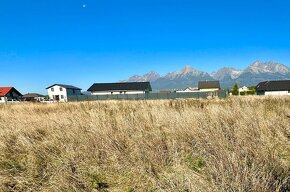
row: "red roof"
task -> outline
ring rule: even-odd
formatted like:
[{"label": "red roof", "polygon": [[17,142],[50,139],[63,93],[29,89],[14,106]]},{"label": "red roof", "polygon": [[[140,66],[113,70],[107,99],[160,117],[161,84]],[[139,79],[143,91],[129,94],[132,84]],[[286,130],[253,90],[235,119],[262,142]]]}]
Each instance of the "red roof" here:
[{"label": "red roof", "polygon": [[9,93],[12,88],[13,90],[13,87],[0,87],[0,97],[3,97]]}]

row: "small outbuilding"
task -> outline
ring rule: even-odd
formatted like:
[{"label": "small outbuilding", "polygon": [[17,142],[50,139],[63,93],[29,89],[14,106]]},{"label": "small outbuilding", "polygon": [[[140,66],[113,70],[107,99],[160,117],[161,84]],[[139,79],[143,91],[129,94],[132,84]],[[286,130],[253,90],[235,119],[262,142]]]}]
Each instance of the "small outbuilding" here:
[{"label": "small outbuilding", "polygon": [[105,95],[124,94],[143,94],[148,93],[153,90],[152,89],[150,83],[151,82],[121,82],[117,83],[94,83],[87,91],[91,92],[92,95]]},{"label": "small outbuilding", "polygon": [[250,89],[246,86],[241,87],[239,89],[239,93],[244,92],[250,91],[248,90]]},{"label": "small outbuilding", "polygon": [[40,102],[44,100],[45,98],[45,96],[37,93],[26,93],[28,94],[24,94],[22,97],[22,100],[25,101],[31,101]]},{"label": "small outbuilding", "polygon": [[19,101],[22,95],[20,92],[13,87],[0,87],[0,102]]},{"label": "small outbuilding", "polygon": [[218,81],[199,81],[198,84],[198,90],[201,91],[217,91],[221,89],[220,84],[220,82]]},{"label": "small outbuilding", "polygon": [[265,81],[261,82],[256,85],[256,89],[257,95],[290,95],[290,80],[278,80],[274,81]]},{"label": "small outbuilding", "polygon": [[185,89],[176,91],[177,93],[181,93],[186,92],[184,93],[189,92],[198,92],[199,91],[198,88],[186,87]]}]

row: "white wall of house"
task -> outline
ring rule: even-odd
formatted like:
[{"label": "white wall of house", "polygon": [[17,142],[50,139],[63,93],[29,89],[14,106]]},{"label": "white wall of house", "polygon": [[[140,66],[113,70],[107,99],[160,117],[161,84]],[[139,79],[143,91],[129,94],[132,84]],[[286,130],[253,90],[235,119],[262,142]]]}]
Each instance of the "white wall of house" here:
[{"label": "white wall of house", "polygon": [[56,100],[57,100],[58,97],[59,99],[59,101],[64,102],[68,101],[67,100],[67,96],[66,89],[60,86],[56,85],[47,89],[48,93],[49,99]]},{"label": "white wall of house", "polygon": [[81,90],[75,89],[67,89],[58,85],[54,85],[56,86],[50,87],[48,90],[47,88],[49,99],[56,100],[57,100],[58,97],[59,99],[59,101],[62,102],[67,102],[68,100],[67,96],[70,95],[81,95]]},{"label": "white wall of house", "polygon": [[215,91],[219,91],[219,89],[217,88],[209,88],[207,89],[201,89],[198,91],[203,92],[208,92]]},{"label": "white wall of house", "polygon": [[0,97],[0,103],[5,103],[6,99],[5,97]]},{"label": "white wall of house", "polygon": [[201,92],[198,90],[189,90],[185,89],[187,90],[179,90],[175,92],[180,93],[186,93],[197,92]]},{"label": "white wall of house", "polygon": [[290,97],[290,91],[265,91],[265,95],[275,95],[279,96],[280,95],[289,95]]},{"label": "white wall of house", "polygon": [[34,97],[34,100],[38,101],[42,101],[46,98],[44,97]]},{"label": "white wall of house", "polygon": [[249,91],[248,87],[244,86],[240,88],[239,87],[239,92],[242,92]]},{"label": "white wall of house", "polygon": [[111,91],[101,92],[97,91],[93,91],[92,90],[91,95],[109,95],[124,94],[145,94],[145,91]]}]

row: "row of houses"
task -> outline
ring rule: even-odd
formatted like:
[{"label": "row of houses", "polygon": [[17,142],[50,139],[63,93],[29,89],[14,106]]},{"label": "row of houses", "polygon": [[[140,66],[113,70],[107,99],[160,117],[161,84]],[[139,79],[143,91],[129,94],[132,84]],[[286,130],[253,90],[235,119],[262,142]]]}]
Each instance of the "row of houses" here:
[{"label": "row of houses", "polygon": [[[151,92],[152,88],[149,82],[121,82],[117,83],[94,83],[87,91],[92,95],[105,95],[128,94],[145,94]],[[84,94],[81,91],[82,89],[72,85],[58,84],[54,84],[46,88],[48,95],[48,99],[51,101],[57,101],[64,102],[68,101],[68,96],[75,96]],[[290,80],[281,80],[277,81],[267,81],[261,82],[257,84],[256,89],[257,95],[290,95]],[[20,99],[26,101],[43,101],[45,98],[45,96],[35,93],[30,93],[23,95],[13,87],[0,87],[0,102],[15,101],[19,101]],[[221,90],[219,81],[199,81],[197,88],[188,87],[183,90],[175,91],[178,92],[213,92]],[[242,89],[246,90],[246,87],[242,87]]]},{"label": "row of houses", "polygon": [[[148,93],[153,90],[152,89],[150,82],[122,82],[118,83],[94,83],[87,91],[92,95],[107,95],[126,94],[143,94]],[[81,90],[83,89],[70,85],[59,84],[55,84],[46,88],[48,92],[48,95],[51,100],[64,102],[67,101],[69,96],[75,96],[80,95],[82,94]]]},{"label": "row of houses", "polygon": [[[148,93],[153,90],[149,82],[127,82],[125,83],[96,83],[91,86],[87,91],[92,95],[105,95],[126,94],[143,94]],[[57,101],[64,102],[68,101],[68,96],[75,96],[84,94],[81,91],[82,89],[72,85],[58,84],[54,84],[46,88],[48,95],[48,101]],[[45,96],[38,94],[34,93],[30,93],[23,95],[13,87],[0,87],[0,102],[5,102],[14,101],[16,102],[20,100],[27,101],[45,101]]]},{"label": "row of houses", "polygon": [[195,88],[189,87],[184,88],[186,89],[180,90],[175,91],[179,93],[186,92],[213,92],[221,90],[220,82],[218,81],[199,81],[198,83],[198,87],[193,87]]},{"label": "row of houses", "polygon": [[[91,95],[109,95],[130,94],[144,94],[148,93],[152,91],[152,88],[150,82],[121,82],[117,83],[95,83],[87,90],[90,94]],[[54,85],[47,87],[49,98],[58,101],[67,101],[69,96],[81,95],[81,89],[77,87],[69,85],[58,84],[54,84]],[[198,83],[198,87],[196,91],[202,92],[217,91],[221,90],[220,84],[219,81],[199,81]],[[188,90],[191,88],[187,88],[185,91],[175,91],[178,92],[192,92],[192,90]]]},{"label": "row of houses", "polygon": [[44,100],[45,96],[40,94],[34,93],[28,93],[24,95],[23,95],[17,90],[13,87],[0,87],[0,103],[9,101],[16,102],[20,100],[20,99],[24,101],[40,101]]},{"label": "row of houses", "polygon": [[[105,95],[128,94],[145,94],[151,92],[152,88],[150,82],[121,82],[117,83],[95,83],[90,87],[86,90],[92,95]],[[68,96],[73,96],[82,95],[81,88],[72,85],[58,84],[54,84],[46,88],[47,90],[49,100],[65,102],[68,101]],[[31,93],[23,95],[14,88],[12,87],[3,88],[3,95],[0,88],[0,96],[3,102],[7,101],[20,100],[21,97],[22,100],[29,101],[31,100],[40,101],[44,100],[44,96],[35,93]],[[221,89],[218,81],[199,81],[197,91],[216,91]],[[185,92],[190,91],[188,87]]]}]

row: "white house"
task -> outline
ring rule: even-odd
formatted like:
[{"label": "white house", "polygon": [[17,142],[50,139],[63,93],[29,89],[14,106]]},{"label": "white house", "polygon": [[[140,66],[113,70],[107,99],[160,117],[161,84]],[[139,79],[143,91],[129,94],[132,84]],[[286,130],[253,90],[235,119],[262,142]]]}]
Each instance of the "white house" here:
[{"label": "white house", "polygon": [[56,101],[65,102],[69,101],[68,100],[68,96],[73,95],[71,96],[77,95],[81,95],[81,89],[77,87],[70,85],[59,84],[55,84],[46,88],[48,92],[49,99]]},{"label": "white house", "polygon": [[245,92],[249,91],[248,87],[244,86],[240,88],[239,89],[239,93],[244,92]]},{"label": "white house", "polygon": [[151,86],[149,82],[121,82],[119,83],[96,83],[91,86],[87,91],[91,92],[92,95],[106,95],[125,94],[143,94],[147,93],[152,90]]},{"label": "white house", "polygon": [[176,91],[177,93],[181,93],[192,92],[199,92],[198,88],[196,88],[186,87],[185,89]]},{"label": "white house", "polygon": [[4,103],[8,101],[19,101],[21,96],[23,95],[13,87],[0,87],[0,103]]},{"label": "white house", "polygon": [[257,96],[258,95],[289,95],[290,97],[290,80],[278,80],[276,81],[268,81],[260,82],[256,87]]},{"label": "white house", "polygon": [[220,83],[219,81],[199,81],[198,84],[198,90],[202,92],[212,92],[221,90]]}]

